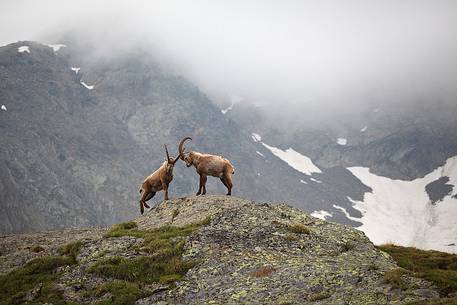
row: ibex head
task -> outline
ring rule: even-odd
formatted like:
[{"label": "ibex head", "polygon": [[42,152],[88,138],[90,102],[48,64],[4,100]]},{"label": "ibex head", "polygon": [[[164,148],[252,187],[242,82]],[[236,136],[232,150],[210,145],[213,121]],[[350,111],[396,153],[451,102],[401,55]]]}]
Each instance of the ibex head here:
[{"label": "ibex head", "polygon": [[179,155],[174,158],[171,158],[169,155],[168,150],[166,145],[163,146],[165,146],[166,156],[166,170],[167,174],[172,174],[174,166],[178,159],[180,158],[181,154],[177,154]]},{"label": "ibex head", "polygon": [[179,152],[181,160],[185,161],[187,167],[193,166],[192,165],[192,152],[188,153],[185,153],[185,149],[184,144],[186,140],[193,140],[189,137],[186,137],[182,139],[179,145]]}]

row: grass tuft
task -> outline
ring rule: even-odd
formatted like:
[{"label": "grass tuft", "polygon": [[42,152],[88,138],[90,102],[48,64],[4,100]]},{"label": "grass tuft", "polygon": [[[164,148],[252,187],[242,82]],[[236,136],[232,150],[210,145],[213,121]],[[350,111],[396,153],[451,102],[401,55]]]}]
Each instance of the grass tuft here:
[{"label": "grass tuft", "polygon": [[448,294],[457,292],[457,255],[435,251],[426,251],[411,247],[403,247],[390,244],[388,245],[379,246],[378,248],[390,254],[397,262],[399,266],[413,272],[416,277],[420,277],[435,283],[439,289],[442,296],[447,296]]},{"label": "grass tuft", "polygon": [[384,279],[386,283],[390,284],[393,287],[398,289],[405,290],[408,288],[408,284],[402,279],[402,276],[409,273],[408,271],[402,268],[396,268],[386,272],[384,275]]},{"label": "grass tuft", "polygon": [[106,284],[99,288],[99,294],[109,292],[112,296],[110,299],[101,301],[100,304],[134,304],[137,299],[144,296],[140,289],[144,284],[161,283],[169,284],[182,279],[189,269],[193,267],[196,263],[195,261],[184,261],[182,258],[185,242],[183,238],[191,234],[201,227],[210,223],[211,218],[207,217],[203,221],[191,224],[181,227],[169,226],[169,225],[151,230],[139,230],[134,222],[123,223],[115,226],[110,231],[105,234],[105,238],[109,238],[125,236],[131,236],[144,239],[141,249],[149,253],[147,256],[139,256],[135,258],[126,258],[118,256],[102,259],[96,262],[88,268],[88,272],[104,277],[115,279],[112,285]]},{"label": "grass tuft", "polygon": [[116,280],[104,284],[99,288],[97,289],[96,293],[97,297],[101,297],[105,294],[110,294],[110,297],[104,300],[97,302],[97,305],[131,305],[135,304],[136,300],[143,297],[147,297],[147,293],[143,292],[139,284],[120,280]]},{"label": "grass tuft", "polygon": [[74,264],[75,263],[77,262],[76,258],[79,253],[82,246],[82,242],[80,241],[76,241],[64,245],[62,246],[58,249],[58,253],[63,256],[67,256],[73,259]]},{"label": "grass tuft", "polygon": [[61,275],[55,271],[59,267],[73,264],[74,260],[70,257],[66,256],[44,256],[32,260],[23,266],[15,269],[6,274],[0,275],[0,304],[26,304],[25,298],[34,290],[37,290],[33,296],[33,304],[50,303],[57,305],[66,303],[61,292],[55,289],[54,282]]}]

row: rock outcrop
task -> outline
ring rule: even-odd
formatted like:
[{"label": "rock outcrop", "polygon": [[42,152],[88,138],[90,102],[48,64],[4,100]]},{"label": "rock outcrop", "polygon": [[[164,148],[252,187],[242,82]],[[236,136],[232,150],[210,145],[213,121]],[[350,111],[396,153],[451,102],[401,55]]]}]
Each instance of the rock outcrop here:
[{"label": "rock outcrop", "polygon": [[[162,203],[132,222],[118,225],[111,229],[70,230],[6,236],[1,237],[0,283],[15,274],[26,274],[18,271],[29,261],[58,255],[74,257],[74,263],[62,264],[53,271],[55,278],[53,282],[39,283],[22,292],[22,297],[31,302],[37,299],[43,301],[41,294],[51,291],[65,302],[92,304],[102,301],[110,304],[205,304],[395,304],[436,297],[438,293],[430,282],[413,277],[398,266],[389,255],[377,249],[362,232],[344,225],[323,221],[285,204],[258,203],[234,197],[220,196],[204,196],[174,199]],[[157,269],[155,264],[169,262]],[[159,271],[149,272],[149,267]]]}]

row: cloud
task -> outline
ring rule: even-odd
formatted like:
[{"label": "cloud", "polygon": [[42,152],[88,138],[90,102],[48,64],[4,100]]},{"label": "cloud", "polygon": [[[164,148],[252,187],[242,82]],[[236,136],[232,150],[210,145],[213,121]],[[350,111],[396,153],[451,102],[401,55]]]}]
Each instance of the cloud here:
[{"label": "cloud", "polygon": [[144,48],[153,54],[167,59],[173,66],[216,100],[228,99],[234,95],[265,106],[291,105],[298,108],[316,105],[328,110],[380,102],[457,100],[457,1],[374,1],[368,0],[324,1],[220,1],[216,0],[172,1],[20,1],[2,1],[0,5],[0,44],[26,39],[43,40],[71,31],[94,44],[106,54],[119,54],[131,48]]}]

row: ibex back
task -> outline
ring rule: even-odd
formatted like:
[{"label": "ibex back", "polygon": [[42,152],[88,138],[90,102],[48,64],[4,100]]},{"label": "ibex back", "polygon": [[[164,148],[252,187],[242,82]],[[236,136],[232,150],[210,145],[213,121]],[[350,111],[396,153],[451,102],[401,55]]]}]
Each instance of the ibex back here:
[{"label": "ibex back", "polygon": [[218,177],[227,188],[228,190],[227,195],[231,195],[231,191],[233,186],[232,180],[232,176],[234,173],[234,166],[225,158],[221,156],[199,153],[200,152],[191,151],[185,154],[184,142],[191,139],[190,137],[186,137],[179,143],[179,150],[180,158],[185,162],[187,167],[194,166],[200,177],[199,191],[195,195],[206,194],[206,186],[207,176]]}]

